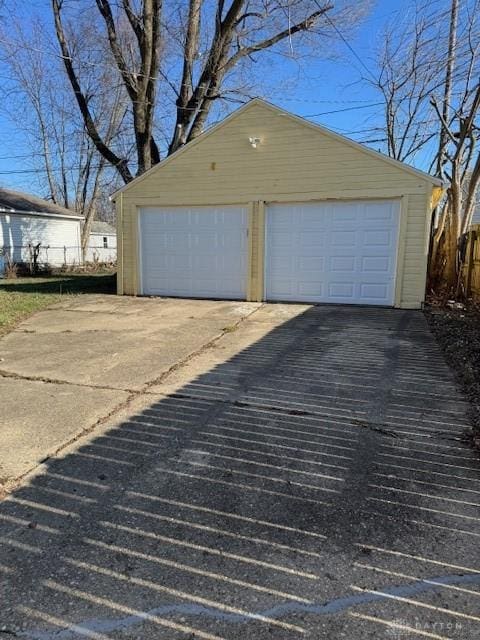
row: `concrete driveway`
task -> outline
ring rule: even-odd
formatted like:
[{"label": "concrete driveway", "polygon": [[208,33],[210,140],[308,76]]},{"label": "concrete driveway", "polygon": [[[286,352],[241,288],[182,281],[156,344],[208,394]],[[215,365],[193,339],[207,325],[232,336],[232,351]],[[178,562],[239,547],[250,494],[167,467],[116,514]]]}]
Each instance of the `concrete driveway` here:
[{"label": "concrete driveway", "polygon": [[94,295],[79,297],[77,301],[58,305],[36,314],[0,341],[0,395],[2,399],[2,428],[0,432],[0,451],[17,451],[15,456],[0,455],[0,485],[10,484],[83,433],[89,430],[135,398],[155,393],[156,382],[221,336],[225,332],[234,330],[239,323],[257,309],[258,304],[185,300],[133,298]]},{"label": "concrete driveway", "polygon": [[[66,363],[65,381],[38,382],[44,394],[69,388],[78,404],[86,391],[127,394],[108,401],[120,402],[113,414],[48,461],[0,506],[2,595],[0,633],[40,640],[89,638],[143,640],[270,638],[480,638],[480,538],[480,467],[474,454],[460,440],[466,424],[464,404],[421,313],[374,309],[214,303],[113,300],[109,340],[100,340],[114,375],[103,375],[94,332],[88,352],[94,365],[90,372],[79,350],[77,367],[56,345],[57,332],[38,331],[38,317],[31,321],[30,350],[45,353],[45,365],[38,356],[38,377],[53,380],[59,358]],[[169,346],[182,352],[169,360],[152,323],[160,323],[162,303],[171,320]],[[28,355],[25,347],[24,365],[9,360],[20,337],[16,333],[0,345],[7,370],[23,377]],[[72,311],[71,331],[86,331],[91,324],[84,314],[101,313],[95,308]],[[137,332],[121,366],[122,325]],[[199,314],[193,323],[184,318],[187,307]],[[141,348],[147,363],[139,363],[131,353]],[[143,312],[125,312],[145,303]],[[203,337],[194,345],[196,326]],[[77,420],[75,404],[69,420]]]}]

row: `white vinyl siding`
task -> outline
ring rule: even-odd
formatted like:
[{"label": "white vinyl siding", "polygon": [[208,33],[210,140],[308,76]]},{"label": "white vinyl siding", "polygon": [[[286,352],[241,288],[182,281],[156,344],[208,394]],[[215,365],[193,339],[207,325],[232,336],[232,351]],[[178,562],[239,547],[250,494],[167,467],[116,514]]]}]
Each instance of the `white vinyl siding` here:
[{"label": "white vinyl siding", "polygon": [[[116,234],[96,233],[90,233],[89,244],[86,256],[86,260],[92,262],[96,260],[100,262],[116,261],[117,245],[117,239]],[[104,238],[107,237],[107,247],[104,247]]]},{"label": "white vinyl siding", "polygon": [[276,204],[267,207],[266,246],[266,300],[275,300],[359,304],[394,306],[395,280],[400,207],[398,202],[389,201],[366,202],[314,203],[290,205]]},{"label": "white vinyl siding", "polygon": [[242,299],[246,298],[247,262],[247,231],[248,217],[246,207],[213,207],[202,207],[144,208],[140,210],[140,254],[142,259],[141,278],[142,293],[149,295],[182,296],[188,297]]},{"label": "white vinyl siding", "polygon": [[9,254],[13,262],[28,262],[30,258],[29,244],[34,245],[41,243],[40,251],[38,259],[40,263],[47,263],[53,266],[60,266],[64,264],[79,264],[81,260],[80,237],[80,220],[76,219],[45,217],[37,215],[26,215],[1,212],[0,217],[0,246],[4,252]]}]

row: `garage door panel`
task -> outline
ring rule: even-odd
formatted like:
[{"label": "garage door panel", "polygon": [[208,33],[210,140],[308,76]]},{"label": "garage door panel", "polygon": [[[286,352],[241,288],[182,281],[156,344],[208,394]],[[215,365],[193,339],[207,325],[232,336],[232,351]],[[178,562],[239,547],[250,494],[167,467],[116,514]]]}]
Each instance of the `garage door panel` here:
[{"label": "garage door panel", "polygon": [[[150,278],[143,285],[148,288],[149,295],[165,295],[164,292],[171,284],[169,280],[158,278],[159,279]],[[191,282],[190,278],[184,281],[180,278],[178,278],[175,284],[175,292],[170,294],[178,296],[187,295],[191,287]]]},{"label": "garage door panel", "polygon": [[383,273],[391,271],[392,262],[391,258],[383,256],[371,256],[365,257],[365,255],[362,259],[361,269],[363,273],[375,273],[379,272]]},{"label": "garage door panel", "polygon": [[275,296],[271,299],[290,299],[293,295],[294,297],[297,290],[296,282],[295,284],[291,281],[284,280],[284,281],[275,284],[272,289],[272,296]]},{"label": "garage door panel", "polygon": [[388,289],[387,285],[380,283],[361,283],[361,296],[364,298],[371,299],[384,300],[388,293]]},{"label": "garage door panel", "polygon": [[277,242],[278,246],[289,249],[293,249],[294,242],[295,240],[292,236],[291,232],[287,230],[283,231],[279,228],[277,231]]},{"label": "garage door panel", "polygon": [[357,261],[355,257],[349,256],[332,256],[329,261],[330,267],[331,272],[344,272],[355,273],[357,266]]},{"label": "garage door panel", "polygon": [[[326,231],[318,231],[311,224],[311,227],[305,231],[300,231],[298,234],[298,247],[307,251],[310,250],[311,255],[316,255],[318,247],[325,247],[327,238]],[[289,235],[292,243],[293,241],[290,229]]]},{"label": "garage door panel", "polygon": [[192,268],[196,271],[204,271],[209,275],[214,272],[218,269],[218,261],[214,255],[193,255],[192,258]]},{"label": "garage door panel", "polygon": [[317,245],[313,244],[306,246],[301,243],[296,243],[294,247],[292,247],[296,256],[300,256],[303,258],[307,258],[316,259],[323,258],[323,256],[319,256],[319,251],[325,254],[326,243],[322,242]]},{"label": "garage door panel", "polygon": [[352,225],[356,222],[358,215],[357,207],[354,205],[331,205],[330,208],[331,227],[335,229],[338,228],[342,229],[346,226]]},{"label": "garage door panel", "polygon": [[367,223],[373,220],[377,225],[383,221],[389,225],[397,214],[397,207],[395,203],[387,205],[384,203],[371,203],[365,207],[364,218]]},{"label": "garage door panel", "polygon": [[329,297],[331,298],[344,299],[349,300],[353,299],[354,295],[355,286],[350,282],[337,282],[330,282],[328,288]]},{"label": "garage door panel", "polygon": [[347,203],[311,203],[293,206],[276,204],[267,206],[266,250],[266,300],[282,300],[363,304],[393,305],[394,297],[397,247],[400,209],[397,201],[372,202],[360,201]]},{"label": "garage door panel", "polygon": [[393,243],[393,233],[389,230],[375,230],[371,229],[363,232],[363,241],[362,243],[364,248],[375,247],[379,247],[390,248]]},{"label": "garage door panel", "polygon": [[298,218],[302,228],[322,229],[327,227],[328,223],[326,220],[319,223],[318,218],[315,212],[308,208],[302,206],[298,208]]},{"label": "garage door panel", "polygon": [[140,238],[142,289],[144,294],[181,296],[188,297],[215,297],[235,299],[244,299],[246,295],[247,265],[247,229],[248,217],[246,207],[220,207],[146,208],[140,210]]},{"label": "garage door panel", "polygon": [[324,288],[321,283],[315,282],[299,282],[297,290],[301,297],[306,296],[314,298],[318,296],[324,296]]},{"label": "garage door panel", "polygon": [[330,236],[332,245],[342,247],[354,247],[356,243],[357,237],[356,231],[337,230],[339,231],[332,231]]},{"label": "garage door panel", "polygon": [[309,256],[305,257],[297,258],[298,271],[306,273],[310,272],[314,275],[325,270],[325,258],[316,256]]}]

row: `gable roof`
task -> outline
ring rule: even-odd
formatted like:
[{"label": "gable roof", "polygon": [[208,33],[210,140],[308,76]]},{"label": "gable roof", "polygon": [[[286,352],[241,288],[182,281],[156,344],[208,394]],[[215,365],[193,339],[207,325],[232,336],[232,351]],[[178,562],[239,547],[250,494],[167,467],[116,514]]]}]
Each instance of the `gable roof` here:
[{"label": "gable roof", "polygon": [[57,205],[34,195],[3,188],[0,188],[0,212],[15,213],[27,213],[46,214],[50,216],[73,217],[82,218],[77,212]]},{"label": "gable roof", "polygon": [[305,119],[268,102],[260,98],[254,98],[233,112],[219,123],[213,126],[166,158],[127,184],[115,191],[111,197],[114,201],[117,195],[127,190],[133,185],[137,184],[156,171],[201,142],[206,138],[252,107],[258,105],[270,110],[277,115],[288,118],[296,123],[322,134],[340,143],[348,145],[356,150],[389,164],[399,169],[424,180],[439,188],[445,184],[440,179],[400,161],[394,159],[382,153],[365,146],[345,136],[339,134],[319,124],[310,122]]},{"label": "gable roof", "polygon": [[93,234],[116,235],[116,228],[107,222],[98,220],[94,220],[91,225],[90,229],[90,233]]}]

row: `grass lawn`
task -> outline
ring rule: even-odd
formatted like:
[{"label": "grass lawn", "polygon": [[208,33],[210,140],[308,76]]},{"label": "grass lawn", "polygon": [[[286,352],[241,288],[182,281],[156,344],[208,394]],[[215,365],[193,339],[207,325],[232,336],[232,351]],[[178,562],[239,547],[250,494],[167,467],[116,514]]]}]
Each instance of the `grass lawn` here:
[{"label": "grass lawn", "polygon": [[66,296],[93,293],[115,293],[115,274],[69,274],[47,277],[0,279],[0,336],[6,333],[21,321],[33,313],[40,310],[54,303],[64,300]]}]

